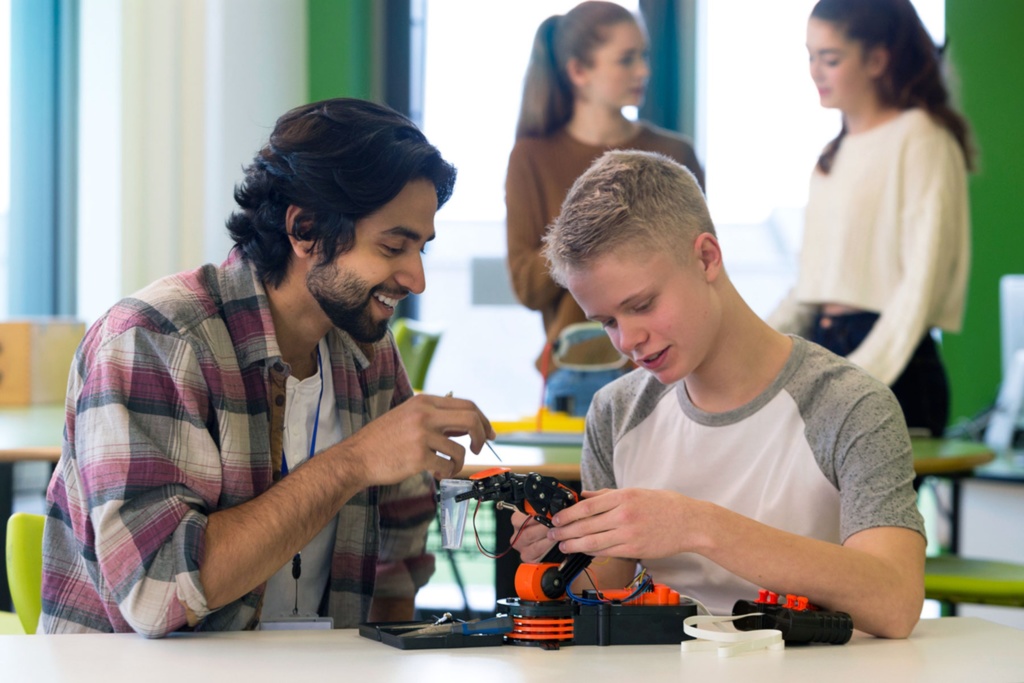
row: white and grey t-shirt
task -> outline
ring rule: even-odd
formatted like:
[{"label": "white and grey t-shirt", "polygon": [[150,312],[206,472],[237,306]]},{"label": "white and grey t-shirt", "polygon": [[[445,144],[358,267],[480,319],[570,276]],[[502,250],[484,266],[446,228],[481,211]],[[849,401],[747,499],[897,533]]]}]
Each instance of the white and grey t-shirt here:
[{"label": "white and grey t-shirt", "polygon": [[[910,528],[924,534],[923,520],[916,506],[912,450],[901,410],[890,389],[844,359],[797,336],[787,363],[769,388],[745,406],[725,413],[707,413],[692,404],[682,381],[668,387],[640,368],[597,392],[587,417],[582,462],[583,486],[587,489],[640,487],[671,490],[714,503],[781,530],[838,544],[863,529],[886,526]],[[685,553],[668,558],[642,560],[655,580],[702,601],[715,613],[728,614],[737,599],[755,599],[759,588],[697,554]]]}]

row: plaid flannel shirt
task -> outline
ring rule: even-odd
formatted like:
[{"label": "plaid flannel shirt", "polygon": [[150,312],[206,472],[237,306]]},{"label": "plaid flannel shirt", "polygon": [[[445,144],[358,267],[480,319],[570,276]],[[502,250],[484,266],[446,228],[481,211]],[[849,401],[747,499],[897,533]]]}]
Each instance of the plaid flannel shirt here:
[{"label": "plaid flannel shirt", "polygon": [[[162,279],[116,305],[90,328],[77,352],[69,381],[62,455],[48,489],[48,518],[45,524],[41,632],[137,631],[154,638],[178,629],[231,630],[250,628],[257,624],[264,585],[217,611],[208,610],[199,577],[208,514],[249,501],[269,489],[280,472],[287,365],[281,360],[265,291],[250,265],[234,251],[219,268],[211,265]],[[351,627],[366,619],[372,596],[411,598],[433,573],[435,559],[425,552],[426,530],[434,514],[433,479],[426,472],[394,486],[371,487],[357,494],[340,510],[326,603],[336,627]],[[327,335],[337,408],[346,437],[413,394],[391,335],[372,345],[360,345],[336,328]]]}]

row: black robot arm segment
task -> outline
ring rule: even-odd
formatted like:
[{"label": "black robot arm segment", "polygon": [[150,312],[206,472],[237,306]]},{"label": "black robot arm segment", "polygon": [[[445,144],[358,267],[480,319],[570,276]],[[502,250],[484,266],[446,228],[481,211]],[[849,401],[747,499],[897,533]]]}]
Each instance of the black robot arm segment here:
[{"label": "black robot arm segment", "polygon": [[556,478],[541,475],[536,473],[522,474],[513,473],[505,468],[496,468],[480,473],[473,481],[473,489],[457,496],[456,501],[475,499],[482,501],[494,501],[520,510],[547,526],[551,526],[551,517],[560,511],[570,506],[578,501],[578,494]]}]

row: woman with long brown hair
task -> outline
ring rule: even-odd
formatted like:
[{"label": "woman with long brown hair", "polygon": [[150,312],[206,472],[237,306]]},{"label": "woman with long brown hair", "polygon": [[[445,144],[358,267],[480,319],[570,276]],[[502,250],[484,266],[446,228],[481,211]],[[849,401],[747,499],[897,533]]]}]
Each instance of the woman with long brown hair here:
[{"label": "woman with long brown hair", "polygon": [[856,363],[892,388],[904,411],[908,426],[940,435],[949,421],[949,385],[931,330],[959,331],[964,311],[970,258],[970,235],[966,176],[972,157],[966,120],[952,108],[940,69],[940,54],[909,0],[820,0],[810,14],[807,31],[810,72],[823,106],[842,112],[842,127],[836,138],[826,145],[812,174],[797,284],[768,321],[781,330],[801,334]]},{"label": "woman with long brown hair", "polygon": [[[576,414],[584,414],[594,389],[618,374],[617,370],[584,373],[551,365],[551,351],[561,332],[569,325],[587,320],[572,296],[550,278],[541,250],[546,227],[558,216],[562,201],[573,183],[605,150],[623,148],[659,152],[689,167],[703,188],[704,174],[688,139],[643,121],[632,121],[623,114],[623,107],[641,105],[650,73],[647,61],[647,35],[640,19],[622,6],[611,2],[590,1],[581,3],[563,16],[550,16],[537,30],[525,81],[515,145],[510,155],[506,183],[508,262],[514,292],[526,307],[541,312],[547,343],[536,365],[547,380],[546,404],[551,408],[567,407]],[[558,404],[555,396],[567,392],[579,394],[571,407]],[[602,335],[587,342],[592,346],[606,345],[612,357],[617,355]],[[592,348],[587,356],[604,362],[609,357],[602,350]]]}]

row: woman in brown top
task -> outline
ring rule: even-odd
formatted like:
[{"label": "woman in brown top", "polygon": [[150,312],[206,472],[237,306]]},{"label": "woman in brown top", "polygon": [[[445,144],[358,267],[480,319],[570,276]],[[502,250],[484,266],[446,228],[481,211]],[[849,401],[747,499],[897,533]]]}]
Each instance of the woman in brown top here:
[{"label": "woman in brown top", "polygon": [[[525,80],[515,145],[510,155],[506,183],[508,263],[515,295],[527,307],[541,312],[547,343],[536,364],[547,377],[546,405],[551,408],[566,408],[557,402],[554,389],[568,383],[604,383],[618,373],[576,373],[551,366],[551,349],[560,332],[570,324],[586,321],[585,315],[568,291],[553,283],[542,255],[542,239],[549,225],[558,215],[562,202],[573,182],[595,159],[609,149],[636,149],[663,153],[691,169],[703,189],[704,174],[688,139],[643,121],[631,121],[622,114],[622,107],[641,105],[649,76],[646,33],[640,19],[619,5],[610,2],[590,1],[579,4],[563,16],[550,16],[537,30]],[[585,414],[589,397],[570,405],[570,413]]]}]

